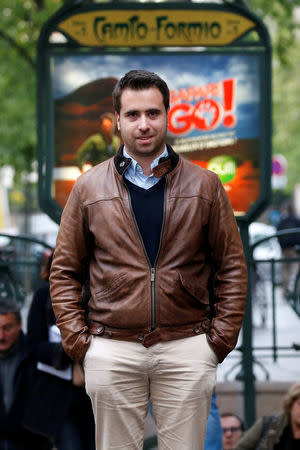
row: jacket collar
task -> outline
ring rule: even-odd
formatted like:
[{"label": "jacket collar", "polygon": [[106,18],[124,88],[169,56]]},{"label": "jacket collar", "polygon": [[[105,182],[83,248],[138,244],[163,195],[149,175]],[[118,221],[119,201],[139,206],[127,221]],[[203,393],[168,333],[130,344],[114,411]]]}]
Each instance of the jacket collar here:
[{"label": "jacket collar", "polygon": [[[159,178],[160,177],[167,174],[175,168],[177,164],[179,159],[179,155],[173,150],[171,146],[167,145],[168,157],[164,157],[160,158],[159,163],[153,170],[154,175]],[[119,148],[118,152],[114,158],[114,162],[116,169],[120,175],[123,175],[126,170],[131,163],[131,159],[124,157],[123,152],[123,145]]]}]

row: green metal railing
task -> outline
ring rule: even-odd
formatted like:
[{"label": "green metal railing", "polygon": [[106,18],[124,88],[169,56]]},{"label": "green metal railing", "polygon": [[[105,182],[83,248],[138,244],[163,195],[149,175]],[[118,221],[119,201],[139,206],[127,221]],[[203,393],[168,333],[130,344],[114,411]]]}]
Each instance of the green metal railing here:
[{"label": "green metal railing", "polygon": [[0,233],[0,288],[2,297],[8,296],[13,297],[22,307],[25,301],[26,296],[33,292],[41,282],[40,273],[45,260],[45,251],[50,250],[51,246],[47,243],[32,236],[28,235],[13,235],[6,233]]},{"label": "green metal railing", "polygon": [[[271,358],[274,363],[280,358],[291,358],[300,357],[300,340],[295,334],[295,342],[291,341],[290,345],[280,345],[278,335],[277,313],[278,303],[278,295],[283,295],[278,289],[283,281],[278,279],[278,275],[282,271],[275,269],[287,263],[293,262],[298,264],[298,270],[293,282],[293,286],[289,295],[284,299],[300,320],[300,252],[298,249],[298,256],[291,258],[287,258],[281,257],[277,259],[254,259],[253,254],[255,248],[269,240],[283,236],[300,235],[300,228],[294,228],[280,231],[274,234],[259,240],[250,246],[250,259],[248,263],[250,283],[249,281],[250,289],[251,310],[255,306],[257,309],[262,308],[261,315],[266,314],[271,314],[271,318],[269,322],[269,328],[271,335],[271,345],[252,345],[252,361],[253,365],[258,365],[264,373],[267,380],[271,377],[259,359],[262,358]],[[269,292],[255,293],[254,284],[258,282],[255,278],[258,264],[261,267],[265,266],[270,275],[269,280],[261,280],[262,284],[266,284]],[[240,355],[235,354],[239,361],[231,367],[225,375],[225,379],[234,373],[234,369],[242,366],[242,360]],[[241,353],[243,358],[246,354],[244,345],[243,344],[235,349]],[[236,379],[244,381],[244,374],[242,369],[236,376]],[[270,299],[270,305],[261,303],[260,295],[265,300],[267,295]],[[253,332],[253,320],[251,315],[252,323],[247,325]],[[264,326],[264,319],[262,323]]]}]

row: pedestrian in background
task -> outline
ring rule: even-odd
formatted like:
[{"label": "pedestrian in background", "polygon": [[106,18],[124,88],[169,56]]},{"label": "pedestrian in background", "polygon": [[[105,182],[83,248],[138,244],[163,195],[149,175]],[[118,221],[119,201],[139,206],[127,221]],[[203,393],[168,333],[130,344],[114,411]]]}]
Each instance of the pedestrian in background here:
[{"label": "pedestrian in background", "polygon": [[299,450],[300,446],[300,383],[295,383],[289,389],[284,399],[283,406],[283,412],[271,414],[257,420],[253,426],[247,431],[239,442],[236,448],[238,450],[253,450],[257,449],[262,450]]},{"label": "pedestrian in background", "polygon": [[237,415],[231,412],[221,414],[221,423],[223,435],[223,450],[231,450],[235,449],[244,432],[244,424],[241,418]]},{"label": "pedestrian in background", "polygon": [[[277,237],[279,241],[282,251],[282,256],[288,260],[283,263],[283,286],[286,298],[288,298],[293,291],[293,283],[295,279],[299,266],[299,262],[295,261],[289,261],[289,259],[297,258],[298,254],[296,250],[296,246],[300,246],[300,233],[298,234],[289,234]],[[277,231],[280,231],[295,228],[300,228],[300,220],[295,214],[291,203],[287,203],[283,208],[282,214],[280,218],[279,222],[277,226]]]},{"label": "pedestrian in background", "polygon": [[[25,336],[22,330],[22,322],[19,308],[15,301],[7,298],[0,300],[0,450],[50,450],[52,446],[51,442],[47,438],[28,429],[24,425],[27,407],[31,398],[31,391],[35,381],[36,371],[29,354]],[[33,409],[30,414],[36,414]]]},{"label": "pedestrian in background", "polygon": [[[157,74],[142,70],[133,70],[125,75],[114,88],[113,98],[118,128],[124,143],[116,156],[94,167],[78,178],[63,212],[50,277],[52,302],[66,353],[75,360],[84,361],[87,391],[91,397],[95,417],[97,450],[114,448],[141,449],[143,444],[144,426],[150,397],[158,435],[158,447],[162,449],[183,450],[203,450],[208,416],[216,380],[216,367],[236,345],[244,313],[247,285],[246,267],[242,245],[235,218],[227,195],[218,176],[184,159],[165,143],[168,123],[169,90],[167,85]],[[90,325],[86,323],[81,295],[85,269],[89,265],[91,298],[88,304]],[[210,305],[210,295],[214,298],[215,305]]]},{"label": "pedestrian in background", "polygon": [[35,414],[27,424],[33,429],[51,438],[54,442],[57,450],[95,450],[94,429],[94,421],[90,399],[86,393],[84,386],[78,387],[73,384],[73,362],[65,353],[62,346],[60,334],[53,311],[49,289],[49,277],[52,258],[52,253],[47,259],[41,275],[44,282],[34,294],[27,320],[27,337],[29,346],[35,359],[38,371],[31,403],[35,410],[39,409],[39,414]]},{"label": "pedestrian in background", "polygon": [[206,437],[205,441],[204,450],[223,450],[222,439],[222,429],[219,409],[216,400],[216,392],[214,392],[212,397],[212,401],[208,418],[207,422]]}]

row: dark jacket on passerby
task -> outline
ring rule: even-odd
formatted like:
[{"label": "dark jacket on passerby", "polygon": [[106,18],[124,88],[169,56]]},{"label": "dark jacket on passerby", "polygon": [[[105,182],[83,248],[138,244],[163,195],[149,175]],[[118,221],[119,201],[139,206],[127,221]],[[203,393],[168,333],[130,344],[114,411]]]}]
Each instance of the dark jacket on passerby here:
[{"label": "dark jacket on passerby", "polygon": [[[8,409],[5,404],[2,379],[0,381],[0,450],[47,450],[53,448],[47,438],[32,432],[24,427],[24,415],[31,398],[31,391],[35,381],[35,368],[29,355],[24,334],[21,333],[16,345],[9,353],[0,355],[0,364],[6,364],[9,372],[14,377],[13,384],[13,390],[10,396]],[[8,358],[14,358],[13,368],[10,371]],[[32,409],[31,414],[35,414]]]},{"label": "dark jacket on passerby", "polygon": [[[72,380],[66,380],[54,375],[38,370],[30,406],[35,410],[34,416],[27,415],[26,422],[28,427],[51,438],[55,443],[63,431],[64,426],[72,422],[77,435],[77,444],[80,439],[83,450],[89,450],[94,448],[94,421],[90,399],[86,393],[84,387],[73,386]],[[35,360],[60,370],[72,365],[72,362],[64,352],[61,343],[49,342],[48,335],[49,327],[55,324],[55,317],[53,312],[49,290],[49,282],[46,283],[35,292],[29,312],[27,326],[27,339]]]},{"label": "dark jacket on passerby", "polygon": [[[284,214],[281,217],[279,222],[277,226],[277,231],[296,228],[300,228],[300,219],[295,216],[296,215],[291,212]],[[296,245],[300,245],[300,233],[298,234],[289,234],[281,236],[278,237],[279,242],[282,249],[294,247]]]},{"label": "dark jacket on passerby", "polygon": [[295,450],[299,449],[300,440],[294,439],[292,433],[287,414],[283,413],[278,415],[277,414],[265,416],[260,419],[246,432],[237,445],[236,450]]},{"label": "dark jacket on passerby", "polygon": [[[152,170],[155,176],[162,177],[164,210],[160,241],[158,245],[157,259],[152,268],[134,217],[129,193],[123,178],[124,173],[131,161],[123,156],[122,146],[116,157],[109,159],[86,172],[78,178],[65,206],[53,261],[50,279],[52,301],[66,352],[75,360],[83,360],[91,341],[91,334],[113,339],[139,342],[147,348],[158,342],[205,334],[220,363],[235,346],[243,318],[246,298],[247,276],[242,244],[229,199],[217,175],[194,164],[179,156],[168,146],[168,158],[161,158],[159,165]],[[89,328],[86,324],[81,298],[82,274],[89,263],[91,298],[88,305],[91,324]],[[214,316],[211,321],[209,283],[214,273]]]}]

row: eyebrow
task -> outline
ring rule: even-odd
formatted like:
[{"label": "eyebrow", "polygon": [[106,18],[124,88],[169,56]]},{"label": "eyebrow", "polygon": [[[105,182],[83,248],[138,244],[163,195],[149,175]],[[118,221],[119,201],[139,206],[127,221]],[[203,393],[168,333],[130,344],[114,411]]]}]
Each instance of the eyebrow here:
[{"label": "eyebrow", "polygon": [[[146,113],[161,112],[161,109],[153,107],[154,108],[150,108],[145,111]],[[141,112],[140,110],[129,110],[123,113],[126,115],[128,115]]]}]

